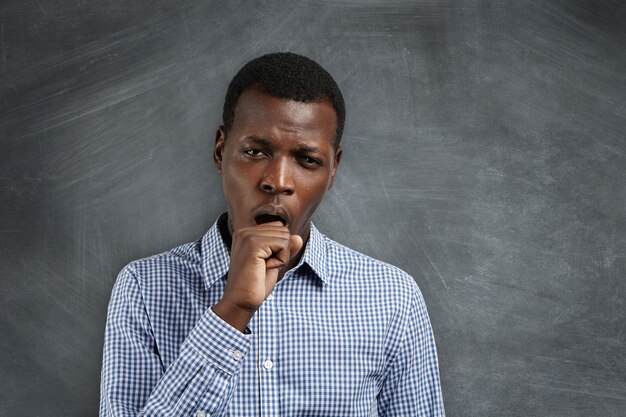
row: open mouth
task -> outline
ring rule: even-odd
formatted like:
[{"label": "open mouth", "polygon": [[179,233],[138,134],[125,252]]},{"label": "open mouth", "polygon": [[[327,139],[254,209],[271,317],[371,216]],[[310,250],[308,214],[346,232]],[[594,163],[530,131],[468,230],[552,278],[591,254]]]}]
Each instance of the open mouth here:
[{"label": "open mouth", "polygon": [[259,225],[271,222],[278,221],[282,223],[284,227],[285,225],[286,227],[287,223],[286,219],[285,219],[279,215],[269,214],[262,214],[255,217],[256,224]]}]

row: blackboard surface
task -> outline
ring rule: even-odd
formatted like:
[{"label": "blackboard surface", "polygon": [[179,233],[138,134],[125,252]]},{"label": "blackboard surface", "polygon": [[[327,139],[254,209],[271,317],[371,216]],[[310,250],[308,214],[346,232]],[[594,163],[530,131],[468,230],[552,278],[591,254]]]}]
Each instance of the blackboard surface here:
[{"label": "blackboard surface", "polygon": [[314,218],[317,226],[329,236],[358,250],[400,266],[413,275],[425,295],[437,340],[446,408],[448,416],[625,416],[626,410],[626,9],[623,1],[348,1],[254,2],[2,0],[0,12],[0,416],[97,416],[103,332],[107,304],[117,272],[130,260],[156,253],[201,236],[225,207],[210,155],[227,82],[248,59],[270,51],[295,51],[315,58],[335,76],[344,92],[348,110],[343,159],[337,184]]}]

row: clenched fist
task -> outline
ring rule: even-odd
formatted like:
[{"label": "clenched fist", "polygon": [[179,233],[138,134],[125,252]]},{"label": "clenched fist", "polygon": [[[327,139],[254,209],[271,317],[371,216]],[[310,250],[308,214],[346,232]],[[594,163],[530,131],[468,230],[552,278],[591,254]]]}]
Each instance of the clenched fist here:
[{"label": "clenched fist", "polygon": [[232,239],[230,266],[225,292],[221,300],[213,307],[213,311],[226,322],[241,331],[245,329],[250,320],[274,287],[278,279],[284,272],[291,259],[295,257],[303,246],[303,239],[297,235],[291,235],[288,228],[278,220],[267,223],[236,230],[233,234]]}]

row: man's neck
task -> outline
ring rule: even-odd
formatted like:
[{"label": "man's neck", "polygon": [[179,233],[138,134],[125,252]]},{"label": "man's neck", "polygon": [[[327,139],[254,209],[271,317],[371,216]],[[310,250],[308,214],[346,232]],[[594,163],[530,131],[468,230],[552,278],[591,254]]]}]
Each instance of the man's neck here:
[{"label": "man's neck", "polygon": [[229,213],[225,212],[218,217],[217,223],[218,229],[223,240],[229,252],[230,252],[232,244],[232,237],[228,225],[228,214]]}]

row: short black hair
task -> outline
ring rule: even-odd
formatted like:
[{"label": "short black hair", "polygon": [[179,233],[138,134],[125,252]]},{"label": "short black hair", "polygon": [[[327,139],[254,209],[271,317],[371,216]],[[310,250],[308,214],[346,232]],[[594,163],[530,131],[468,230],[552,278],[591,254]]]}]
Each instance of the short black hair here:
[{"label": "short black hair", "polygon": [[309,58],[289,52],[267,54],[251,60],[242,67],[230,82],[225,98],[222,117],[225,133],[229,132],[233,124],[236,105],[242,93],[252,87],[258,88],[265,93],[278,98],[307,103],[328,100],[336,112],[336,134],[334,146],[338,146],[342,136],[345,120],[345,103],[341,92],[337,84],[330,74],[321,66]]}]

